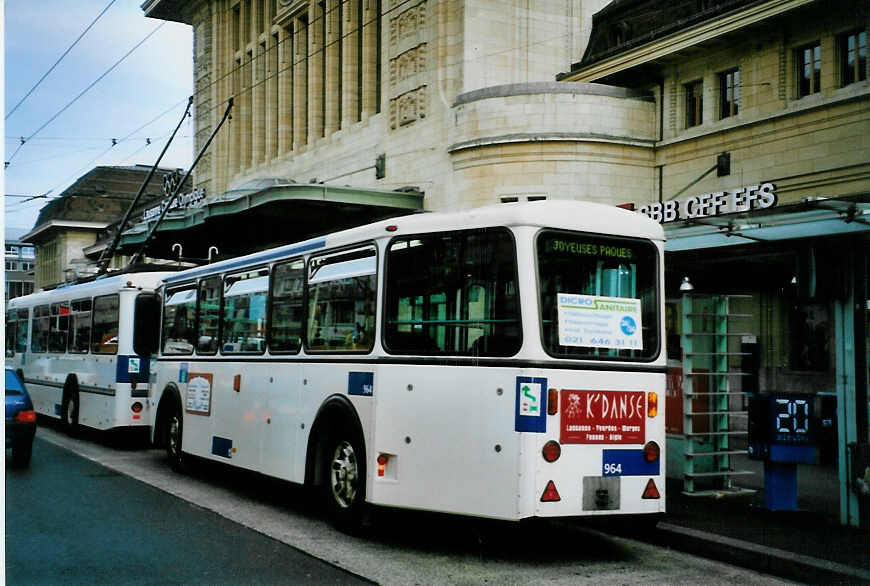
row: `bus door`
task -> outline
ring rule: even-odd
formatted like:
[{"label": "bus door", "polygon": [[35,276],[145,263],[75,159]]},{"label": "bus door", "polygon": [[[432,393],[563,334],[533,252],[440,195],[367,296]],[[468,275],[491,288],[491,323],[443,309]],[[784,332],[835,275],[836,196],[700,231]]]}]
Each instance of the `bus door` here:
[{"label": "bus door", "polygon": [[300,481],[304,472],[294,475],[294,466],[302,466],[305,462],[298,462],[296,449],[300,427],[300,397],[302,382],[302,365],[292,359],[301,351],[304,313],[304,298],[305,263],[301,258],[274,265],[272,274],[269,340],[269,352],[274,360],[268,370],[266,416],[263,436],[262,471],[267,474]]},{"label": "bus door", "polygon": [[[214,410],[212,454],[231,458],[236,465],[258,469],[260,464],[264,427],[271,425],[267,411],[267,390],[274,380],[273,368],[267,366],[261,359],[265,351],[266,309],[268,286],[268,269],[262,268],[226,276],[223,286],[222,322],[220,344],[221,355],[230,358],[215,363],[213,384]],[[205,296],[201,293],[201,303]]]}]

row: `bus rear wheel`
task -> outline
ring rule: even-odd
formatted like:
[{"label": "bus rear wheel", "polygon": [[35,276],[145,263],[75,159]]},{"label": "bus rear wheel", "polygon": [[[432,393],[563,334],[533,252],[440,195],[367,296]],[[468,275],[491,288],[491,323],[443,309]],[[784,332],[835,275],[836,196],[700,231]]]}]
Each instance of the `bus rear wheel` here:
[{"label": "bus rear wheel", "polygon": [[336,527],[344,531],[351,532],[359,530],[362,526],[365,495],[365,464],[361,441],[353,435],[340,433],[332,436],[327,440],[324,452],[324,478],[322,493],[329,519]]}]

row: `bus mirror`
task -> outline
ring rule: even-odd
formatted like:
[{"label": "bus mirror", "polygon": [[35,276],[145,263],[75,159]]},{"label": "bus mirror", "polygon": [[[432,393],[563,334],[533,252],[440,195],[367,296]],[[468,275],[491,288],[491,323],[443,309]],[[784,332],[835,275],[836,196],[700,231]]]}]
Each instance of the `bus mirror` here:
[{"label": "bus mirror", "polygon": [[150,356],[156,353],[159,347],[160,301],[159,296],[153,293],[142,293],[137,296],[135,304],[133,345],[135,353],[140,356]]}]

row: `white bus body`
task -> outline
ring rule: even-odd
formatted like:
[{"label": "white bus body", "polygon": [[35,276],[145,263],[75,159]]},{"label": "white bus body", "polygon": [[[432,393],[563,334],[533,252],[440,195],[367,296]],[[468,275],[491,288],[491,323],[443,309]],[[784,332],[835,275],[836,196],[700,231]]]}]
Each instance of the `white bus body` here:
[{"label": "white bus body", "polygon": [[[153,296],[155,310],[159,308],[156,291],[167,272],[147,272],[111,276],[84,283],[72,284],[10,300],[6,314],[6,362],[22,373],[37,413],[62,420],[71,430],[80,425],[100,430],[129,427],[148,427],[152,418],[147,414],[151,355],[138,355],[134,349],[134,328],[137,299],[143,294]],[[159,313],[155,312],[149,325],[157,334]]]},{"label": "white bus body", "polygon": [[[186,453],[296,482],[321,486],[334,518],[341,523],[357,517],[360,499],[372,504],[510,520],[537,517],[663,513],[665,505],[664,419],[665,365],[662,282],[663,234],[661,226],[633,212],[596,204],[551,201],[480,208],[452,214],[432,213],[398,218],[174,274],[166,278],[162,350],[157,362],[152,410],[156,442],[167,442],[171,462],[180,467]],[[579,343],[582,304],[600,303],[626,311],[617,329],[601,309],[592,312],[599,337]],[[184,329],[197,309],[182,309],[174,300],[202,296],[197,332]],[[541,272],[560,267],[557,279]],[[234,292],[249,291],[243,303]]]}]

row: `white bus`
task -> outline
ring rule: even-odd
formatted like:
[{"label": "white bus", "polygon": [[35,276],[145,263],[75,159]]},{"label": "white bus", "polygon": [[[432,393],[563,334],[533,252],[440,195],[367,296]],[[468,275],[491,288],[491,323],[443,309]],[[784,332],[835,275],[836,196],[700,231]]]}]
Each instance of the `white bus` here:
[{"label": "white bus", "polygon": [[405,216],[173,274],[165,278],[161,345],[152,400],[155,442],[166,447],[171,465],[181,469],[190,454],[318,488],[332,521],[341,526],[358,524],[366,504],[511,520],[538,517],[638,514],[650,521],[665,511],[664,416],[665,368],[662,282],[663,230],[657,223],[624,209],[588,203],[551,201]]},{"label": "white bus", "polygon": [[60,419],[69,432],[74,432],[80,426],[103,430],[139,427],[146,428],[152,422],[148,414],[149,376],[151,355],[140,348],[154,348],[159,334],[160,303],[156,291],[167,272],[144,272],[109,276],[88,282],[72,284],[10,300],[6,312],[6,363],[19,371],[26,383],[37,414]]}]

